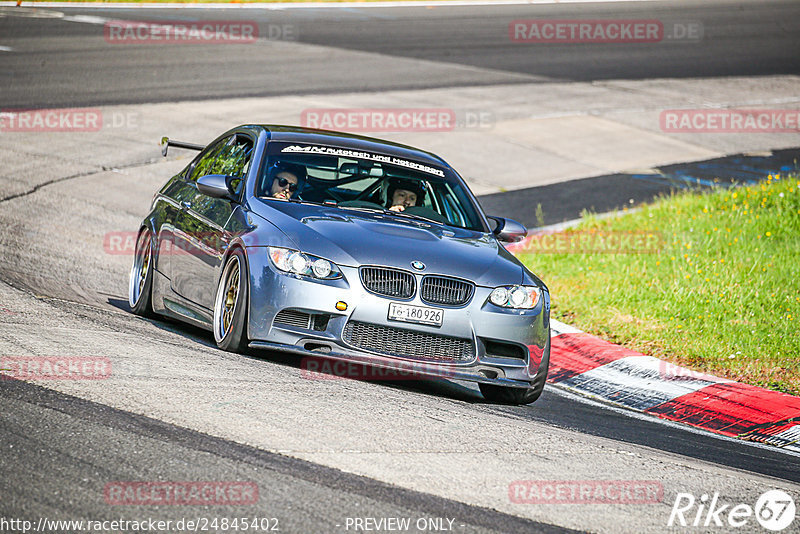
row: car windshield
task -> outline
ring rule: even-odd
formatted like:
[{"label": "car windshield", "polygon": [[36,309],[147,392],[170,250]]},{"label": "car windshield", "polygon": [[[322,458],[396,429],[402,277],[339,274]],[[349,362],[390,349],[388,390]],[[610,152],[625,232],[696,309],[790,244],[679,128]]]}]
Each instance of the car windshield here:
[{"label": "car windshield", "polygon": [[324,146],[272,142],[269,149],[269,155],[260,173],[256,191],[257,197],[309,202],[335,206],[344,209],[381,211],[398,216],[426,220],[460,228],[484,232],[485,228],[475,205],[465,187],[450,170],[396,157],[355,150]]}]

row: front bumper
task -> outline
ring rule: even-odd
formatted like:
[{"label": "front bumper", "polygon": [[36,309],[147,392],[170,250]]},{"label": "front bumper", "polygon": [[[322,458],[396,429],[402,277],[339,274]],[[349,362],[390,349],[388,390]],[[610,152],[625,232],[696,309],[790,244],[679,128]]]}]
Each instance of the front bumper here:
[{"label": "front bumper", "polygon": [[[431,305],[421,300],[418,292],[409,300],[387,298],[370,293],[362,286],[357,268],[340,266],[344,278],[328,281],[316,281],[279,272],[272,266],[263,247],[248,248],[250,288],[248,333],[251,347],[285,351],[303,355],[355,362],[385,369],[399,370],[417,375],[440,377],[514,387],[530,387],[536,377],[546,375],[549,358],[549,294],[544,290],[537,306],[530,310],[513,310],[496,307],[487,301],[492,288],[477,286],[471,299],[466,305],[455,307]],[[425,357],[427,353],[400,356],[394,353],[392,347],[364,349],[345,334],[346,325],[351,322],[404,331],[399,333],[419,334],[427,340],[435,341],[439,338],[462,341],[471,345],[468,358],[455,356],[451,359]],[[439,327],[388,320],[389,302],[401,302],[412,305],[443,308],[444,314],[443,324]],[[305,326],[286,324],[275,320],[278,313],[286,310],[324,319],[319,321],[312,320]],[[336,310],[336,302],[346,302],[347,310]]]}]

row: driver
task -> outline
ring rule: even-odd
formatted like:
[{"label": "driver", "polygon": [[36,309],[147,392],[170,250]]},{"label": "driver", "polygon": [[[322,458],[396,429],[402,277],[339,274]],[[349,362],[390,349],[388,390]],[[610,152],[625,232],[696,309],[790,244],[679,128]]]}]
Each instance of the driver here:
[{"label": "driver", "polygon": [[301,178],[305,178],[305,169],[297,165],[281,164],[277,164],[273,174],[273,178],[270,190],[270,197],[284,200],[288,200],[298,188]]},{"label": "driver", "polygon": [[424,199],[425,192],[420,183],[412,180],[392,180],[387,191],[387,197],[389,201],[387,206],[390,211],[401,212],[408,207],[421,205]]}]

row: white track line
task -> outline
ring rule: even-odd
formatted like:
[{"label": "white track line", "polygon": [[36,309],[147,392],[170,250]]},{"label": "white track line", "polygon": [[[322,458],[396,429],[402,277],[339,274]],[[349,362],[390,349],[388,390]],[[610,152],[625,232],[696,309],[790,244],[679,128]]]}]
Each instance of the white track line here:
[{"label": "white track line", "polygon": [[11,52],[14,50],[10,47],[6,46],[0,46],[0,52]]},{"label": "white track line", "polygon": [[104,24],[110,20],[108,19],[94,16],[82,15],[76,15],[72,16],[65,16],[62,20],[74,22],[93,24]]}]

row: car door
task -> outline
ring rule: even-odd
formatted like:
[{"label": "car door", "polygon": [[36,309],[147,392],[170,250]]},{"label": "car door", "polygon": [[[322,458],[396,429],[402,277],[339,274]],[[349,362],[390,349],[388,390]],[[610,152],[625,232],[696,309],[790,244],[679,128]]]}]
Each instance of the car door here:
[{"label": "car door", "polygon": [[159,222],[156,228],[158,253],[156,257],[155,269],[165,277],[169,277],[171,273],[171,260],[174,243],[173,229],[180,210],[180,202],[178,198],[186,187],[185,178],[189,171],[189,167],[171,179],[156,198],[153,219]]},{"label": "car door", "polygon": [[176,293],[207,311],[212,310],[216,287],[216,278],[222,257],[228,245],[229,235],[225,228],[234,207],[234,201],[207,196],[197,190],[196,182],[199,177],[211,174],[221,174],[231,177],[230,182],[237,194],[241,189],[251,160],[254,143],[247,135],[237,134],[222,140],[208,151],[207,157],[201,157],[187,182],[186,198],[182,202],[182,208],[176,224],[175,237],[176,252],[172,259],[172,287]]}]

